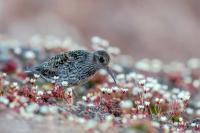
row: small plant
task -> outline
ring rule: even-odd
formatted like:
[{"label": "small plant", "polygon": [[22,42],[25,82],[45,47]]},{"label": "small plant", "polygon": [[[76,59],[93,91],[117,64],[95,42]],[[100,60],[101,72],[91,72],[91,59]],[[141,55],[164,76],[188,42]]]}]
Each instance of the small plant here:
[{"label": "small plant", "polygon": [[[185,65],[177,65],[181,67],[176,67],[177,63],[165,64],[157,60],[144,60],[138,61],[133,64],[134,68],[128,68],[122,64],[119,59],[116,63],[110,64],[116,76],[117,86],[105,70],[100,70],[90,81],[74,90],[72,88],[64,89],[63,85],[59,85],[54,82],[47,82],[43,80],[36,73],[32,78],[24,73],[24,68],[31,64],[36,64],[42,61],[41,57],[48,57],[50,53],[58,54],[58,50],[54,45],[50,47],[48,41],[43,39],[44,48],[40,49],[36,49],[20,47],[4,49],[13,52],[8,52],[8,60],[0,62],[1,71],[0,78],[0,112],[6,112],[13,111],[27,120],[36,121],[40,119],[48,122],[51,118],[56,121],[58,121],[66,127],[72,124],[72,127],[81,126],[83,131],[116,132],[131,131],[154,132],[158,131],[162,132],[174,132],[190,130],[199,131],[200,127],[199,119],[200,113],[200,104],[199,100],[200,90],[200,74],[194,71],[200,71],[200,60],[196,59],[192,59]],[[111,55],[111,59],[120,57],[120,49],[110,46],[108,41],[95,36],[92,40],[92,47],[94,51],[103,49]],[[82,46],[68,40],[63,41],[68,47],[61,47],[59,51],[72,50],[76,48],[82,49]],[[2,45],[0,48],[4,48]]]}]

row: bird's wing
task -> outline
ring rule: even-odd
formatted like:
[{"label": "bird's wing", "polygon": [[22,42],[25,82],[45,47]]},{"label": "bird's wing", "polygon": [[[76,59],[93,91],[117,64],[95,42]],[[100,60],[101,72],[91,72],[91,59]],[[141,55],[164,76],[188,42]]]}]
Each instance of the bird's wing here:
[{"label": "bird's wing", "polygon": [[53,57],[48,60],[48,67],[53,69],[57,69],[58,67],[63,65],[64,64],[72,62],[84,61],[87,57],[88,55],[89,57],[90,52],[83,50],[77,50],[75,51],[71,51],[62,53],[57,55]]},{"label": "bird's wing", "polygon": [[34,73],[39,74],[43,76],[49,78],[47,77],[51,77],[58,76],[58,73],[56,69],[46,66],[45,64],[46,63],[42,64],[33,68],[32,71],[32,72],[36,72]]},{"label": "bird's wing", "polygon": [[45,62],[40,65],[33,68],[32,71],[38,73],[46,78],[51,78],[55,76],[58,76],[59,74],[58,70],[61,66],[65,64],[65,65],[69,63],[77,62],[81,61],[85,61],[86,59],[91,53],[84,50],[77,50],[75,51],[71,51],[59,54],[55,56],[50,58],[49,60]]}]

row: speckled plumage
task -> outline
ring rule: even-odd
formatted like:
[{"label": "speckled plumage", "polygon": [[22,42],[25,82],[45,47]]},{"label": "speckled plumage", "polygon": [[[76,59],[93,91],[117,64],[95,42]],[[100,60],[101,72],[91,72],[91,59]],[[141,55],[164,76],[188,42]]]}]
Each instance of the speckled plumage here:
[{"label": "speckled plumage", "polygon": [[98,70],[102,68],[107,69],[109,73],[115,81],[114,77],[110,70],[109,71],[108,65],[110,60],[110,56],[106,52],[102,50],[93,52],[91,52],[84,50],[78,50],[74,51],[71,51],[59,54],[51,58],[45,62],[37,66],[32,68],[30,71],[36,74],[38,74],[43,78],[50,82],[54,82],[62,85],[63,81],[67,82],[69,87],[71,86],[75,86],[80,85],[84,83],[89,80],[90,77],[95,74]]}]

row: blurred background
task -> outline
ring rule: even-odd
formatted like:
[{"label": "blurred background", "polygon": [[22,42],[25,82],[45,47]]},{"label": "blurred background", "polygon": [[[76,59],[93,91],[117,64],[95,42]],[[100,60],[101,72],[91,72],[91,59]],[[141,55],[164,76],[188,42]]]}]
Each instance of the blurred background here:
[{"label": "blurred background", "polygon": [[43,35],[54,35],[63,38],[66,36],[71,36],[76,41],[85,45],[90,45],[90,38],[97,35],[105,39],[109,40],[112,45],[119,46],[124,54],[128,54],[137,59],[144,58],[144,57],[161,59],[165,61],[178,60],[186,60],[192,57],[200,57],[200,0],[156,0],[152,1],[144,0],[78,0],[0,0],[0,33],[6,36],[17,39],[21,41],[28,41],[32,35],[40,34]]}]

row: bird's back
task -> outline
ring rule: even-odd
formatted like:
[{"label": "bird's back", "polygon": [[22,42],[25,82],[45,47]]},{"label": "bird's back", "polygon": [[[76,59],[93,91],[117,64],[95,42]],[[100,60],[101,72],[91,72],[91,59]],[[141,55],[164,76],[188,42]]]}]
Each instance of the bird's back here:
[{"label": "bird's back", "polygon": [[65,81],[68,82],[68,85],[71,86],[82,84],[83,82],[87,81],[89,77],[93,75],[99,68],[94,62],[93,64],[93,53],[86,51],[82,50],[78,50],[76,51],[72,51],[59,54],[51,58],[38,66],[34,67],[32,71],[39,75],[43,78],[50,82],[54,81],[58,84],[62,84],[64,80]]}]

